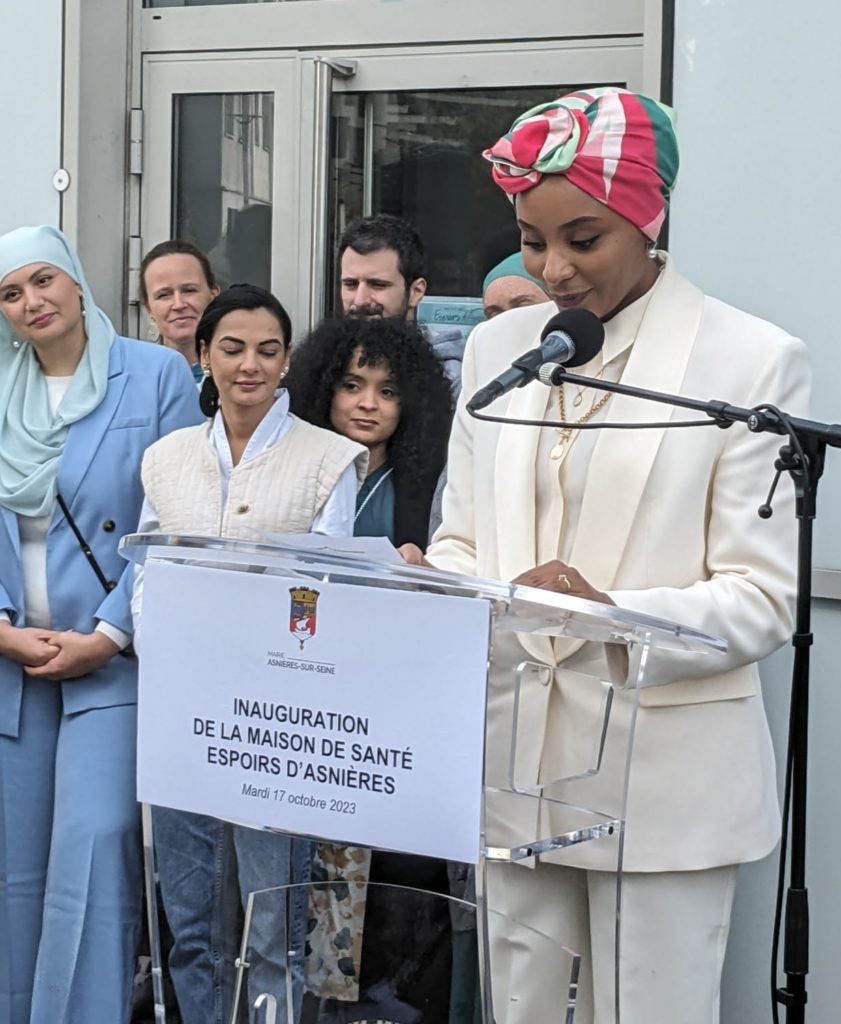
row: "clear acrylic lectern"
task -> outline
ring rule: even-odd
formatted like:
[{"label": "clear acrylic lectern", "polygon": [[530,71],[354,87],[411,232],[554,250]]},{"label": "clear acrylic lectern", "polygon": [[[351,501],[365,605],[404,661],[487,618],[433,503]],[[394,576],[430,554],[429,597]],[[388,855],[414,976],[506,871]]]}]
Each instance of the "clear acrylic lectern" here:
[{"label": "clear acrylic lectern", "polygon": [[[621,871],[628,775],[640,689],[654,648],[697,654],[726,649],[723,640],[612,606],[503,583],[359,557],[335,537],[303,546],[184,536],[134,535],[123,538],[120,551],[144,573],[138,643],[140,662],[138,787],[143,813],[156,1023],[167,1021],[159,907],[175,897],[158,891],[152,820],[160,807],[200,814],[225,828],[233,865],[223,877],[228,912],[222,957],[232,1024],[506,1024],[512,1006],[524,1006],[534,985],[552,987],[552,1017],[539,1024],[572,1024],[582,952],[534,920],[518,918],[505,904],[506,875],[545,862],[610,871],[616,878],[616,959],[621,939]],[[551,716],[559,716],[559,749],[544,750],[543,736]]]}]

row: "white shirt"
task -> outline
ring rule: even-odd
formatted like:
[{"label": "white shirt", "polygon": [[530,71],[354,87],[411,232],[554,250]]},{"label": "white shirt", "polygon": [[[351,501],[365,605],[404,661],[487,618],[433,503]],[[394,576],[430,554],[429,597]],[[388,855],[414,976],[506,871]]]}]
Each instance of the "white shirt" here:
[{"label": "white shirt", "polygon": [[[352,536],[358,483],[355,463],[351,463],[343,472],[324,504],[313,520],[312,532],[332,536]],[[241,457],[241,463],[252,459],[278,444],[293,426],[294,421],[289,412],[289,397],[284,388],[276,392],[276,400],[252,434]],[[209,440],[217,454],[221,476],[222,504],[226,503],[230,479],[234,468],[233,459],[221,411],[217,411],[210,430]],[[143,584],[143,567],[139,564],[135,569],[135,579],[131,605],[135,631],[135,647],[138,641]],[[144,499],[137,531],[142,534],[160,532],[160,524],[155,510],[148,499]]]},{"label": "white shirt", "polygon": [[[55,501],[49,511],[40,517],[17,516],[20,539],[20,553],[24,587],[24,602],[26,614],[25,625],[46,629],[52,628],[48,595],[46,553],[47,535],[55,510]],[[72,380],[72,376],[45,376],[51,415],[55,414]]]}]

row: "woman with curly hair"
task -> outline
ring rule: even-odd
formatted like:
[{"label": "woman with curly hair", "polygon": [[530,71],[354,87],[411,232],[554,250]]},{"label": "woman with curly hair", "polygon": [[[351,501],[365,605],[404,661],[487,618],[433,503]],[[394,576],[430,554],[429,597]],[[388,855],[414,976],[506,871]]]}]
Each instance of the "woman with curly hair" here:
[{"label": "woman with curly hair", "polygon": [[440,363],[422,332],[411,322],[390,319],[368,320],[343,319],[322,322],[293,353],[288,381],[292,412],[316,426],[329,428],[369,448],[369,473],[358,496],[354,533],[358,536],[386,536],[397,546],[412,544],[424,550],[428,542],[430,506],[437,481],[445,463],[453,406],[450,386]]},{"label": "woman with curly hair", "polygon": [[[445,461],[453,408],[450,383],[428,341],[415,324],[396,319],[348,320],[323,321],[293,353],[287,382],[293,413],[317,426],[330,428],[369,448],[369,473],[358,495],[354,531],[355,536],[386,536],[405,553],[411,545],[419,556],[427,546],[432,498]],[[403,891],[397,903],[385,883],[438,894],[449,894],[446,861],[320,843],[312,867],[312,887],[305,986],[319,998],[318,1024],[332,1024],[365,1018],[416,1019],[419,1010],[427,1020],[447,1020],[451,973],[450,920],[447,903],[422,893]]]}]

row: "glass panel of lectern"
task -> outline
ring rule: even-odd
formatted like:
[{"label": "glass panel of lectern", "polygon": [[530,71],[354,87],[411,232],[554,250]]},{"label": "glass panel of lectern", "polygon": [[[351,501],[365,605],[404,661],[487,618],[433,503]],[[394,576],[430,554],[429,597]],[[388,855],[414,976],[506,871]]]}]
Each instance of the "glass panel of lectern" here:
[{"label": "glass panel of lectern", "polygon": [[[538,987],[553,1016],[540,1024],[572,1024],[587,953],[573,937],[548,933],[547,916],[519,914],[508,901],[508,882],[540,862],[610,871],[616,892],[616,964],[621,940],[621,877],[628,780],[638,700],[650,652],[657,647],[692,655],[725,649],[724,642],[691,629],[606,605],[495,581],[466,577],[362,556],[352,540],[300,538],[268,543],[162,535],[124,537],[121,551],[145,573],[138,640],[140,663],[138,770],[143,817],[156,1022],[208,1020],[215,1007],[187,1008],[199,986],[185,968],[185,942],[203,934],[217,960],[211,987],[217,1011],[233,1024],[501,1024],[520,1019]],[[370,788],[394,786],[390,797],[334,787],[350,779],[316,757],[318,723],[310,714],[295,734],[274,728],[264,734],[272,750],[255,754],[259,733],[232,742],[232,726],[178,702],[182,691],[214,697],[214,664],[230,664],[231,692],[219,696],[251,708],[253,621],[268,609],[287,634],[284,650],[260,651],[277,657],[277,694],[305,682],[316,706],[338,706],[331,662],[299,654],[318,632],[318,603],[344,609],[350,644],[363,652],[340,682],[346,694],[364,686],[418,733],[417,750],[439,750],[450,777],[435,776],[435,757],[425,759],[434,798],[401,808],[400,767],[407,769],[405,752],[360,744],[350,767]],[[192,824],[213,836],[215,861],[197,892],[171,865],[190,848]],[[309,753],[308,785],[301,785],[285,755],[295,736]],[[472,774],[470,728],[479,717],[485,769]],[[310,807],[277,807],[293,790],[297,803],[325,804],[320,818],[306,817]],[[248,800],[223,801],[221,778],[233,778]],[[365,825],[355,810],[376,799],[376,811]],[[459,769],[457,759],[462,724],[468,759]],[[404,607],[410,618],[392,620],[382,610]],[[187,753],[199,744],[208,754],[192,765]],[[458,618],[467,608],[487,610],[486,628],[481,616]],[[475,777],[478,788],[475,823],[469,794]],[[254,765],[277,775],[252,782]],[[196,656],[198,644],[209,650],[210,668]],[[365,770],[381,753],[383,766]],[[465,622],[464,643],[454,623]],[[335,736],[324,749],[336,755]]]}]

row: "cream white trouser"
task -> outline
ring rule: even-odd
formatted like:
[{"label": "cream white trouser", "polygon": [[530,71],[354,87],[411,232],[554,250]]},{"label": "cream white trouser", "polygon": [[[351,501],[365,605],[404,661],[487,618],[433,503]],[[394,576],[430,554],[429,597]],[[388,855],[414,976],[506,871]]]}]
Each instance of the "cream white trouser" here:
[{"label": "cream white trouser", "polygon": [[[558,947],[563,946],[582,955],[573,1024],[718,1024],[720,983],[738,866],[690,872],[624,874],[622,884],[619,1017],[615,1013],[614,982],[616,885],[612,874],[540,863],[534,870],[508,865],[488,864],[488,896],[495,1024],[565,1024],[569,989],[569,960]],[[531,928],[512,925],[507,917]]]}]

